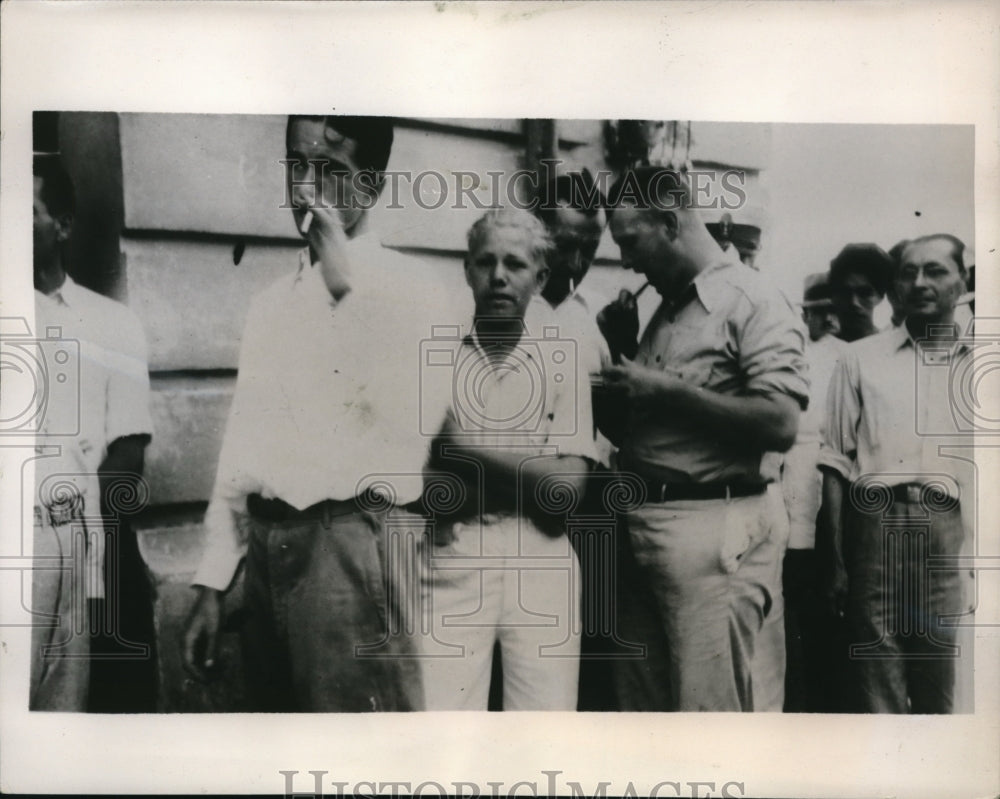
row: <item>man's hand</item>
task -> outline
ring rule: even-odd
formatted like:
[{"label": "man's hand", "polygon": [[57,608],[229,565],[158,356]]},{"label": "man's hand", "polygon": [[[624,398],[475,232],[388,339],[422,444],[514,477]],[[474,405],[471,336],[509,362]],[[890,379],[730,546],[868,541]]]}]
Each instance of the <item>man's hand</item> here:
[{"label": "man's hand", "polygon": [[199,681],[206,682],[210,679],[216,663],[222,612],[222,592],[202,586],[197,586],[199,594],[185,624],[183,639],[182,662],[186,671]]},{"label": "man's hand", "polygon": [[612,394],[624,397],[632,408],[640,408],[654,404],[660,407],[672,397],[690,387],[679,378],[658,370],[639,365],[622,356],[621,365],[608,367],[602,371],[605,389]]},{"label": "man's hand", "polygon": [[619,363],[622,356],[633,360],[638,352],[638,343],[639,323],[636,297],[626,289],[622,289],[617,299],[604,307],[597,315],[597,324],[608,345],[614,363]]},{"label": "man's hand", "polygon": [[351,267],[347,250],[348,241],[339,212],[336,208],[320,204],[309,208],[313,218],[307,233],[309,242],[318,257],[321,273],[325,283],[332,296],[338,301],[351,289],[349,279]]}]

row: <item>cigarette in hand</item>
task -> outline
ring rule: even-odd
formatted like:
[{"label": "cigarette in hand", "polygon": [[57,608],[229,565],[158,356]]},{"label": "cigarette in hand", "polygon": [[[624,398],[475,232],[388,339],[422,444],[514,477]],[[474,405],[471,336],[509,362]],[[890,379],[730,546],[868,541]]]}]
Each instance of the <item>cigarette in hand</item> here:
[{"label": "cigarette in hand", "polygon": [[648,280],[634,295],[635,300],[649,287],[650,283]]},{"label": "cigarette in hand", "polygon": [[314,215],[312,211],[308,210],[305,214],[302,221],[300,228],[302,234],[307,235],[312,224]]}]

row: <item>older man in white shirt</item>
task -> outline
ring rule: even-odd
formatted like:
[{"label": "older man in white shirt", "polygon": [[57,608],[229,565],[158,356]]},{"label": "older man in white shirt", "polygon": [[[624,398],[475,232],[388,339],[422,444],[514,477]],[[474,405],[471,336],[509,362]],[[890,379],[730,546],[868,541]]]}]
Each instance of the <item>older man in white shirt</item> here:
[{"label": "older man in white shirt", "polygon": [[954,709],[957,667],[971,658],[969,648],[957,646],[961,615],[967,613],[965,573],[958,569],[957,558],[972,542],[975,501],[974,465],[959,455],[949,457],[949,449],[972,445],[972,429],[962,429],[961,398],[955,392],[955,375],[972,374],[974,353],[955,324],[955,307],[965,290],[964,244],[953,236],[942,234],[916,238],[904,247],[895,274],[895,288],[905,310],[905,323],[848,346],[831,379],[821,461],[824,479],[819,543],[825,544],[826,591],[832,610],[844,617],[851,636],[851,661],[855,711],[898,713],[950,713]]}]

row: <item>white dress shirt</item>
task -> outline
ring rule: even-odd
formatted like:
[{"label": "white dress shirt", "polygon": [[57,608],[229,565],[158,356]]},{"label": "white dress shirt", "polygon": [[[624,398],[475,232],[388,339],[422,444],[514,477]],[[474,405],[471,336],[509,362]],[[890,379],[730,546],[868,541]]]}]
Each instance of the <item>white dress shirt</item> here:
[{"label": "white dress shirt", "polygon": [[[135,314],[126,306],[77,284],[68,275],[60,288],[49,296],[36,291],[36,333],[47,359],[61,339],[71,356],[65,364],[49,363],[50,379],[38,442],[46,446],[59,445],[72,457],[39,464],[36,474],[36,503],[45,501],[46,476],[56,479],[55,468],[70,475],[84,499],[84,515],[92,520],[87,560],[87,596],[103,597],[103,580],[100,576],[104,553],[104,536],[95,534],[100,530],[100,488],[97,473],[108,452],[108,447],[118,438],[133,435],[152,435],[147,347],[144,330]],[[130,499],[119,497],[127,506]]]},{"label": "white dress shirt", "polygon": [[962,396],[963,377],[972,380],[972,350],[961,338],[956,345],[943,341],[937,346],[916,348],[905,324],[849,344],[831,378],[820,464],[835,470],[850,482],[869,476],[888,486],[930,480],[939,483],[946,494],[959,499],[968,530],[974,508],[974,470],[969,452],[963,457],[957,452],[963,447],[971,451],[972,431],[962,424],[962,407],[969,399]]},{"label": "white dress shirt", "polygon": [[[397,505],[419,499],[430,441],[445,413],[444,399],[422,393],[422,341],[431,337],[434,325],[447,325],[453,312],[446,287],[428,278],[418,262],[384,248],[368,235],[348,241],[350,291],[338,302],[332,300],[318,267],[302,252],[298,271],[280,279],[254,299],[247,315],[235,392],[226,429],[213,493],[206,515],[207,545],[193,583],[220,590],[227,589],[246,550],[237,522],[251,492],[282,500],[300,510],[324,500],[349,500],[374,481],[390,486]],[[434,419],[433,430],[423,428],[421,418]]]}]

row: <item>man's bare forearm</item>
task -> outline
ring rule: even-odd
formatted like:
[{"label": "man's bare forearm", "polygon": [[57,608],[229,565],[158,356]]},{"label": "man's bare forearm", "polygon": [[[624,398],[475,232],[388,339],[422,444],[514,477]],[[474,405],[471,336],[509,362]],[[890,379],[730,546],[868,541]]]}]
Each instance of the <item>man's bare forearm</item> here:
[{"label": "man's bare forearm", "polygon": [[823,476],[822,493],[822,501],[817,521],[816,533],[817,531],[816,545],[821,561],[834,568],[844,569],[843,542],[844,497],[847,490],[847,482],[836,470],[821,468]]}]

